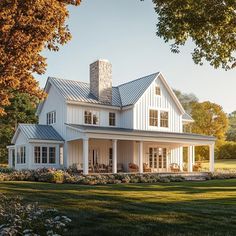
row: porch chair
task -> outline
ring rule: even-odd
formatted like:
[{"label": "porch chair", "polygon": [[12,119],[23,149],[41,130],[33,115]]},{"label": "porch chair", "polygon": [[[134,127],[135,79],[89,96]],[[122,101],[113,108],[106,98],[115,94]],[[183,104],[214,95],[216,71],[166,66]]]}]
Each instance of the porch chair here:
[{"label": "porch chair", "polygon": [[193,171],[197,171],[197,172],[201,170],[202,166],[203,165],[199,162],[196,162],[193,166]]},{"label": "porch chair", "polygon": [[139,171],[139,167],[135,164],[133,163],[129,163],[128,168],[128,172],[138,172]]},{"label": "porch chair", "polygon": [[151,172],[151,168],[149,168],[147,163],[143,163],[143,172]]},{"label": "porch chair", "polygon": [[117,172],[123,172],[124,171],[123,164],[122,163],[118,163],[117,166]]},{"label": "porch chair", "polygon": [[171,172],[179,172],[180,170],[180,166],[176,163],[172,163],[171,162],[170,167]]}]

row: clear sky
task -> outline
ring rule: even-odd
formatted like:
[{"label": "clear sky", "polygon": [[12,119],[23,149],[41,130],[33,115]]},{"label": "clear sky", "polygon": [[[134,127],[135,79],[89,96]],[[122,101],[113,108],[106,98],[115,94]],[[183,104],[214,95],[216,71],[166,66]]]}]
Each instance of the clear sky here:
[{"label": "clear sky", "polygon": [[161,71],[171,86],[184,92],[188,93],[193,92],[202,101],[208,100],[220,104],[227,113],[236,110],[236,69],[227,72],[221,69],[216,70],[208,65],[198,66],[193,63],[191,56],[191,51],[193,47],[190,43],[182,48],[180,54],[174,54],[170,52],[169,45],[155,35],[157,19],[151,0],[145,0],[143,3],[138,0],[83,0],[81,7],[70,7],[70,16],[68,24],[74,38],[66,45],[62,47],[59,52],[43,52],[48,59],[48,68],[46,74],[38,78],[41,86],[45,85],[47,76],[53,76],[68,79],[84,81],[89,82],[89,64],[99,58],[107,59],[113,64],[113,85],[117,85],[146,75],[154,72]]}]

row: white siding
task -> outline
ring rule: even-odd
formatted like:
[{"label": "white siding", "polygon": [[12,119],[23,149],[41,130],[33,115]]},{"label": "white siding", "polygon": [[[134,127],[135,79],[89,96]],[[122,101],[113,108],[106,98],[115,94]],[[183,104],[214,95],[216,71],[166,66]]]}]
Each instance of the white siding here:
[{"label": "white siding", "polygon": [[47,113],[49,112],[56,111],[56,123],[52,125],[63,138],[65,138],[66,133],[65,122],[66,113],[67,113],[64,99],[61,97],[53,86],[51,86],[49,90],[47,99],[45,101],[41,112],[39,116],[39,124],[47,124]]},{"label": "white siding", "polygon": [[[134,125],[134,129],[143,130],[154,130],[159,131],[178,132],[182,132],[182,116],[173,99],[167,90],[162,82],[159,78],[157,78],[146,91],[143,95],[135,105],[133,110],[134,114],[134,120],[133,118]],[[168,111],[169,113],[169,127],[167,128],[155,127],[149,126],[149,111],[150,109],[154,109]],[[159,85],[161,89],[161,96],[157,96],[155,93],[155,85]]]},{"label": "white siding", "polygon": [[133,108],[129,108],[131,109],[123,110],[121,111],[120,122],[120,127],[123,128],[133,129],[134,128],[133,117]]}]

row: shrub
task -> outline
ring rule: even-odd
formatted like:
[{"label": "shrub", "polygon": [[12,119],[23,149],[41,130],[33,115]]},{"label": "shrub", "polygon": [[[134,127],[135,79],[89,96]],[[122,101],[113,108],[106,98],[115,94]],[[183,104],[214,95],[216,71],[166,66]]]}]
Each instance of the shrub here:
[{"label": "shrub", "polygon": [[27,203],[23,202],[22,198],[16,197],[8,197],[2,194],[0,196],[0,235],[10,236],[11,235],[57,235],[64,234],[67,230],[68,226],[71,221],[67,216],[59,215],[56,209],[44,209],[40,207],[37,203]]},{"label": "shrub", "polygon": [[225,143],[218,147],[217,154],[217,158],[222,159],[232,159],[236,158],[236,142],[225,142]]}]

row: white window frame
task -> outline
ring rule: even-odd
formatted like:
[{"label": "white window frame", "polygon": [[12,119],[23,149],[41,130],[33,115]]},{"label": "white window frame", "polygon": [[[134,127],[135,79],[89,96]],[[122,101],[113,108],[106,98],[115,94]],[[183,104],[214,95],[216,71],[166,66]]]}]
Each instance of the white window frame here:
[{"label": "white window frame", "polygon": [[[108,116],[109,121],[107,122],[109,122],[109,126],[114,127],[116,126],[117,119],[116,116],[117,118],[116,112],[111,112],[113,111],[109,112],[109,118]],[[114,114],[114,120],[113,118],[114,122],[114,125],[111,125],[110,122],[110,114]]]},{"label": "white window frame", "polygon": [[46,115],[46,121],[47,125],[55,124],[56,122],[56,111],[54,110],[55,111],[48,112]]},{"label": "white window frame", "polygon": [[[160,128],[169,128],[169,111],[163,110],[161,110],[159,111],[160,115]],[[167,126],[161,126],[161,114],[162,112],[166,112],[167,114]]]},{"label": "white window frame", "polygon": [[[168,130],[170,127],[170,117],[169,115],[170,113],[168,108],[163,108],[149,107],[148,110],[148,118],[147,116],[148,121],[146,122],[148,122],[148,126],[150,129],[163,130]],[[158,111],[158,124],[159,125],[155,126],[150,125],[150,110],[154,110]],[[160,117],[161,111],[168,112],[168,127],[161,127],[160,124],[161,124],[160,121]]]},{"label": "white window frame", "polygon": [[[34,165],[56,165],[57,163],[57,159],[58,149],[57,145],[41,144],[39,145],[34,145],[33,148],[33,153]],[[50,148],[55,148],[55,163],[49,163],[50,160],[49,151]],[[39,147],[40,149],[40,162],[38,163],[35,162],[35,147]],[[47,148],[47,162],[45,163],[41,162],[43,161],[43,148]]]},{"label": "white window frame", "polygon": [[[151,107],[148,111],[148,122],[150,127],[154,127],[158,128],[159,126],[159,110],[157,109],[151,109]],[[150,112],[152,111],[156,111],[157,113],[157,118],[154,119],[157,119],[157,125],[151,125],[150,118]]]},{"label": "white window frame", "polygon": [[[26,164],[26,146],[24,145],[18,145],[20,146],[16,146],[16,153],[15,151],[16,159],[16,163],[17,165]],[[23,152],[23,156],[22,154]]]},{"label": "white window frame", "polygon": [[[95,126],[99,126],[100,124],[100,112],[98,110],[84,109],[83,114],[83,120],[84,122],[82,122],[86,125]],[[87,112],[91,113],[91,125],[90,123],[86,123],[85,120],[86,122],[85,116],[85,112]],[[93,123],[93,119],[94,115],[96,115],[98,119],[98,120],[97,124],[95,124]]]},{"label": "white window frame", "polygon": [[[155,83],[155,89],[154,87],[155,90],[154,92],[156,97],[157,95],[158,97],[162,95],[161,94],[162,94],[160,85],[156,84]],[[156,92],[156,88],[158,87],[160,91],[160,94],[158,94]]]}]

